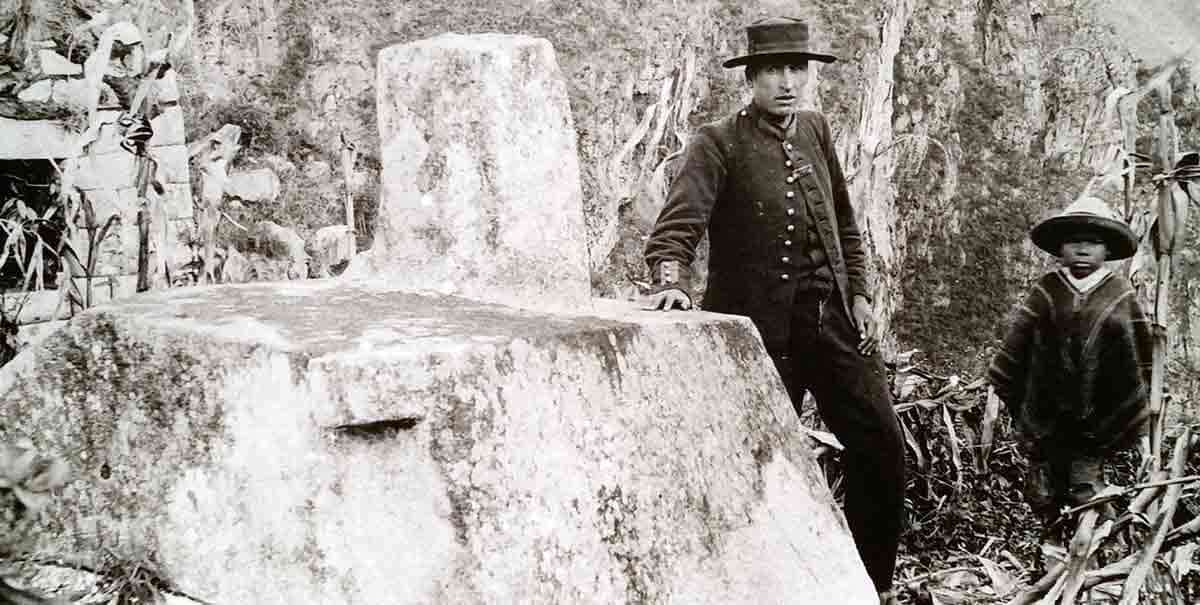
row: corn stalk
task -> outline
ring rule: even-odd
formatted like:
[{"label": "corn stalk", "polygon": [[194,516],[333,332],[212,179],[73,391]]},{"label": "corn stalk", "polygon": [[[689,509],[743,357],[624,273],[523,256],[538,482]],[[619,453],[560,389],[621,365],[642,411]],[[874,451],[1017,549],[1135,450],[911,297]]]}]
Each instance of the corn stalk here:
[{"label": "corn stalk", "polygon": [[340,136],[342,146],[341,159],[344,187],[344,207],[348,232],[346,237],[350,240],[350,255],[352,258],[357,250],[356,226],[352,179],[353,169],[358,153],[355,145],[347,139],[344,132]]}]

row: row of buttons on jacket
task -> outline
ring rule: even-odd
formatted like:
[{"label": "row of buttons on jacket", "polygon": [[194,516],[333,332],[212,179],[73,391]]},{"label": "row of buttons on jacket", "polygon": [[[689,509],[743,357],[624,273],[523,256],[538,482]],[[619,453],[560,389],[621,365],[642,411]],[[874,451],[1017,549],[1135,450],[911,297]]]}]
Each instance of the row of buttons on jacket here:
[{"label": "row of buttons on jacket", "polygon": [[[789,190],[785,192],[785,197],[790,200],[795,199],[795,191]],[[791,151],[792,147],[792,143],[784,141],[782,145],[786,152]],[[789,207],[785,210],[788,216],[795,216],[795,207]],[[792,184],[796,178],[794,173],[785,178],[788,184]],[[784,281],[788,281],[791,276],[787,273],[782,273],[779,278]],[[795,225],[789,223],[785,229],[790,233],[795,231]],[[791,248],[792,244],[792,239],[786,239],[783,246]],[[790,256],[782,256],[780,260],[784,263],[790,263]],[[789,168],[793,167],[793,161],[789,159],[785,161],[785,166]]]}]

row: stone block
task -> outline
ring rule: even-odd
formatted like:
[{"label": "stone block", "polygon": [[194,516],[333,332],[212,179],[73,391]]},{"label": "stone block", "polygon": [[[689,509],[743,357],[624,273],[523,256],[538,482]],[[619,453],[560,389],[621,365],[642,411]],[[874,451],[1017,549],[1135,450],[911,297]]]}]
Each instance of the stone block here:
[{"label": "stone block", "polygon": [[[111,228],[106,236],[91,254],[97,255],[93,276],[136,274],[139,238],[135,211],[132,217],[121,216],[120,221]],[[88,243],[86,231],[80,230],[71,239],[71,243],[84,263],[88,262]]]},{"label": "stone block", "polygon": [[380,202],[373,249],[357,257],[348,271],[350,278],[374,278],[398,287],[446,293],[534,308],[561,309],[586,304],[590,289],[576,141],[566,90],[552,47],[544,39],[496,34],[469,36],[450,34],[382,50],[378,58],[377,102],[382,165]]},{"label": "stone block", "polygon": [[[153,284],[165,284],[164,270],[174,271],[192,260],[192,252],[188,244],[192,227],[192,219],[172,219],[152,213],[149,243],[151,280]],[[140,237],[137,222],[137,213],[135,209],[131,215],[120,215],[120,222],[113,227],[94,252],[97,256],[93,275],[99,277],[133,275],[137,274]],[[85,264],[88,258],[87,233],[81,230],[70,241]]]},{"label": "stone block", "polygon": [[71,105],[82,110],[87,107],[89,95],[89,88],[86,80],[81,78],[71,78],[73,79],[56,80],[53,88],[52,99],[57,102]]},{"label": "stone block", "polygon": [[[139,238],[137,224],[140,203],[133,187],[118,190],[96,189],[85,192],[94,209],[97,223],[101,226],[114,214],[120,221],[99,246],[95,275],[134,274],[137,270]],[[157,277],[162,271],[156,267],[155,254],[172,269],[191,261],[191,252],[186,243],[192,225],[190,188],[185,184],[166,185],[164,196],[151,196],[151,230],[150,235],[151,269]],[[71,242],[84,262],[88,259],[87,233],[82,227],[82,213],[77,222],[79,230]]]},{"label": "stone block", "polygon": [[[96,189],[86,190],[84,194],[92,207],[97,224],[103,225],[110,215],[116,215],[126,222],[135,220],[139,204],[135,191],[132,187],[119,190],[107,189]],[[80,211],[76,216],[76,226],[81,229],[86,227],[86,218],[84,212]]]},{"label": "stone block", "polygon": [[[137,209],[135,204],[130,212],[118,214],[119,221],[95,250],[97,257],[94,275],[101,276],[136,274],[138,264],[139,234],[137,222]],[[177,219],[165,216],[160,212],[152,212],[149,244],[151,269],[157,273],[155,266],[157,256],[173,270],[191,261],[191,250],[188,245],[192,228],[191,218]],[[89,251],[86,231],[80,229],[70,241],[83,262],[87,262]],[[98,215],[98,221],[107,220],[107,215]]]},{"label": "stone block", "polygon": [[303,282],[188,288],[147,294],[85,312],[0,369],[0,441],[32,436],[41,450],[67,455],[74,477],[47,509],[38,553],[87,563],[111,551],[116,558],[151,557],[171,584],[193,598],[213,603],[775,603],[875,605],[877,599],[769,357],[747,318],[701,313],[645,313],[632,304],[597,300],[590,315],[555,315],[449,297],[387,291],[330,279]]},{"label": "stone block", "polygon": [[[137,273],[125,275],[104,275],[91,278],[92,294],[92,305],[99,305],[127,299],[137,293]],[[75,282],[81,293],[85,292],[88,280],[84,278],[76,278]]]},{"label": "stone block", "polygon": [[314,257],[313,262],[321,274],[328,273],[332,267],[339,265],[352,259],[356,252],[356,237],[351,228],[345,225],[334,225],[321,228],[316,231],[313,238]]},{"label": "stone block", "polygon": [[261,221],[254,227],[253,236],[257,241],[259,249],[263,251],[270,258],[287,261],[287,273],[288,279],[304,279],[308,277],[309,257],[306,248],[306,243],[293,229],[279,225],[271,221]]},{"label": "stone block", "polygon": [[[16,319],[22,331],[28,326],[38,325],[55,320],[65,320],[70,318],[72,311],[67,304],[59,305],[61,295],[59,289],[28,292],[20,296],[10,296],[10,300],[17,298],[24,300]],[[96,305],[126,298],[136,293],[136,275],[102,275],[92,278],[92,295],[91,304]],[[85,294],[87,281],[83,278],[76,278],[75,282],[81,294]],[[14,303],[6,301],[5,306],[10,312],[16,308]]]},{"label": "stone block", "polygon": [[228,174],[228,179],[225,185],[225,194],[249,202],[274,202],[280,193],[282,185],[279,178],[271,168],[265,167],[253,169],[234,171]]},{"label": "stone block", "polygon": [[94,153],[68,161],[74,167],[76,176],[76,186],[83,190],[103,189],[114,190],[132,187],[134,183],[134,156],[122,150],[103,152],[98,148]]},{"label": "stone block", "polygon": [[[103,189],[120,189],[133,187],[135,175],[135,156],[123,150],[119,150],[105,153],[98,151],[70,161],[78,163],[76,185],[82,190]],[[158,163],[157,179],[164,184],[189,184],[187,151],[185,145],[170,145],[161,147],[151,147],[148,152]]]},{"label": "stone block", "polygon": [[53,81],[49,79],[45,79],[36,82],[28,86],[20,91],[17,96],[18,100],[26,102],[46,102],[51,99],[53,90]]},{"label": "stone block", "polygon": [[181,107],[177,105],[167,107],[150,121],[154,134],[148,144],[152,147],[159,147],[186,144],[186,137],[183,111]]},{"label": "stone block", "polygon": [[150,148],[149,152],[159,163],[159,179],[164,185],[177,184],[190,184],[188,154],[186,145],[180,144],[178,145],[168,145]]},{"label": "stone block", "polygon": [[[41,290],[26,293],[27,297],[21,296],[7,296],[3,302],[6,312],[11,313],[16,310],[16,305],[20,304],[20,310],[15,319],[16,323],[21,326],[19,333],[28,325],[34,325],[55,320],[68,319],[70,310],[64,304],[62,308],[58,308],[60,293],[56,290]],[[18,301],[24,298],[23,305]]]},{"label": "stone block", "polygon": [[40,68],[43,74],[55,76],[71,76],[83,74],[83,69],[82,65],[72,62],[53,50],[45,49],[40,49],[38,53]]},{"label": "stone block", "polygon": [[165,191],[161,199],[167,215],[171,219],[191,219],[193,215],[193,199],[190,185],[180,183],[164,185]]},{"label": "stone block", "polygon": [[[192,222],[190,189],[186,184],[165,185],[164,195],[152,197],[152,225],[163,225],[163,238],[160,244],[166,249],[178,247],[187,239],[186,234],[190,231]],[[119,190],[97,189],[85,192],[94,209],[97,223],[102,226],[111,216],[116,215],[123,225],[136,225],[140,205],[135,189],[127,188]],[[81,212],[77,217],[76,227],[81,230],[77,239],[71,240],[74,246],[85,245],[84,217]],[[167,254],[172,259],[186,256],[184,263],[190,261],[190,252],[186,254],[172,251]],[[136,255],[136,242],[125,242],[132,246],[127,255]],[[76,247],[81,257],[86,255],[86,248]],[[180,238],[180,227],[186,236]],[[119,237],[123,234],[115,234],[111,237]]]},{"label": "stone block", "polygon": [[89,154],[96,155],[118,152],[127,153],[120,148],[121,130],[116,123],[121,114],[121,110],[101,109],[98,112],[98,120],[102,123],[96,138],[89,146]]},{"label": "stone block", "polygon": [[77,151],[75,135],[67,130],[61,123],[53,121],[42,121],[20,120],[0,117],[0,160],[23,159],[59,159],[73,156]]},{"label": "stone block", "polygon": [[162,78],[155,83],[156,100],[160,103],[167,103],[178,102],[180,98],[177,73],[173,69],[166,72]]}]

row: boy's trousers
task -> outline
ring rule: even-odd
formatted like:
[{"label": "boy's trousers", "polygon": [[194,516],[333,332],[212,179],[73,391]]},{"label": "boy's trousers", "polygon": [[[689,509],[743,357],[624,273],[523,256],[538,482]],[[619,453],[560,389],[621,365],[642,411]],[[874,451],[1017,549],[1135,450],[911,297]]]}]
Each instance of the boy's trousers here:
[{"label": "boy's trousers", "polygon": [[786,350],[769,351],[798,414],[806,391],[814,395],[821,418],[844,446],[845,515],[863,562],[878,591],[891,589],[904,511],[905,462],[903,438],[892,403],[885,369],[878,351],[866,357],[858,353],[859,335],[827,282],[813,281],[801,285],[794,302],[790,342]]},{"label": "boy's trousers", "polygon": [[1053,522],[1061,508],[1083,504],[1102,491],[1106,485],[1103,477],[1104,459],[1102,455],[1092,452],[1079,452],[1057,447],[1030,448],[1029,454],[1030,470],[1024,490],[1024,495],[1033,512],[1043,519],[1046,524]]}]

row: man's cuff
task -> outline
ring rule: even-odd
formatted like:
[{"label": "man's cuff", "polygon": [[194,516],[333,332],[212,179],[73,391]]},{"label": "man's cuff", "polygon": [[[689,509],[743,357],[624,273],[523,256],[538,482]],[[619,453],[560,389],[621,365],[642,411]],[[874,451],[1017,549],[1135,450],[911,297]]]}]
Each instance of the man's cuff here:
[{"label": "man's cuff", "polygon": [[670,260],[661,262],[653,269],[653,283],[652,294],[672,289],[681,290],[691,298],[691,272],[689,267],[677,261]]}]

